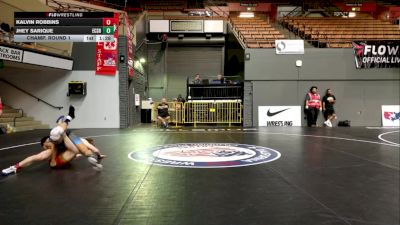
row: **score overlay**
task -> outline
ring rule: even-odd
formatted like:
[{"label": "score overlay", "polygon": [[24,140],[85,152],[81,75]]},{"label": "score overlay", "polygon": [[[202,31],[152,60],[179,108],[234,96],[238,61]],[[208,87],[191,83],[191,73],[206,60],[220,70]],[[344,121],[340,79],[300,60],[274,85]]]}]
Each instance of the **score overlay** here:
[{"label": "score overlay", "polygon": [[15,42],[110,42],[114,41],[114,34],[117,30],[117,26],[119,21],[115,19],[113,12],[69,12],[65,13],[51,12],[15,12],[14,15],[15,32],[14,39]]}]

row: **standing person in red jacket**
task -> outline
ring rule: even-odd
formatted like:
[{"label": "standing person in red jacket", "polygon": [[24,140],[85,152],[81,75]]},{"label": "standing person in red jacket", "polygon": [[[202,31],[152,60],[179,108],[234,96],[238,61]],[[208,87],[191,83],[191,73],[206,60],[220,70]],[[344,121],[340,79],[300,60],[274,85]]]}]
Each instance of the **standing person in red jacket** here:
[{"label": "standing person in red jacket", "polygon": [[305,108],[307,119],[307,123],[308,127],[316,127],[316,124],[318,117],[319,112],[322,110],[322,104],[320,95],[318,93],[318,89],[316,86],[312,86],[306,96],[305,101]]},{"label": "standing person in red jacket", "polygon": [[0,99],[0,117],[2,115],[3,111],[3,105],[1,100],[1,96]]},{"label": "standing person in red jacket", "polygon": [[1,100],[1,96],[0,99],[0,117],[2,115],[3,111],[3,105]]}]

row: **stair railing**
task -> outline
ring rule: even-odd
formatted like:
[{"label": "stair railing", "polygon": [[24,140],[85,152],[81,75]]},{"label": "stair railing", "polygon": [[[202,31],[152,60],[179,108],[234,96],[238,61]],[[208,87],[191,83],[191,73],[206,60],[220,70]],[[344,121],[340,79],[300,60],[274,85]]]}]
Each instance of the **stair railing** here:
[{"label": "stair railing", "polygon": [[15,116],[13,119],[13,127],[16,127],[16,119],[21,118],[22,118],[24,114],[23,109],[16,109],[18,110],[20,115],[19,116]]},{"label": "stair railing", "polygon": [[56,106],[30,93],[21,88],[6,80],[2,78],[0,78],[0,82],[1,81],[9,85],[26,94],[36,99],[38,100],[36,101],[42,102],[47,105],[51,107],[59,110],[63,109],[63,106]]},{"label": "stair railing", "polygon": [[211,11],[219,16],[221,16],[217,11],[215,11],[210,7],[215,7],[219,10],[220,10],[219,12],[222,12],[222,16],[224,17],[229,17],[229,13],[226,12],[219,7],[218,4],[217,4],[212,0],[208,0],[207,3],[209,7],[209,8]]}]

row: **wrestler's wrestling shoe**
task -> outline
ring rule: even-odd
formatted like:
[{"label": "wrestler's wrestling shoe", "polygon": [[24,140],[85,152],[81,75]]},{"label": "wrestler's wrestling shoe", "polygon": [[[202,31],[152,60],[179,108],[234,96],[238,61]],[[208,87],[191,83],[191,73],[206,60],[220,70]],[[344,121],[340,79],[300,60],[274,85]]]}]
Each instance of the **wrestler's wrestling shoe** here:
[{"label": "wrestler's wrestling shoe", "polygon": [[94,167],[92,168],[98,171],[101,171],[103,168],[102,164],[100,164],[101,158],[99,155],[95,154],[94,154],[88,157],[88,159],[89,163]]},{"label": "wrestler's wrestling shoe", "polygon": [[68,116],[70,116],[73,120],[75,117],[75,109],[73,105],[70,105],[69,108]]},{"label": "wrestler's wrestling shoe", "polygon": [[64,122],[65,117],[66,116],[62,115],[58,117],[56,121],[57,124],[59,124],[63,122]]},{"label": "wrestler's wrestling shoe", "polygon": [[6,176],[17,173],[17,168],[14,164],[13,166],[11,166],[7,168],[2,170],[2,175],[5,176]]}]

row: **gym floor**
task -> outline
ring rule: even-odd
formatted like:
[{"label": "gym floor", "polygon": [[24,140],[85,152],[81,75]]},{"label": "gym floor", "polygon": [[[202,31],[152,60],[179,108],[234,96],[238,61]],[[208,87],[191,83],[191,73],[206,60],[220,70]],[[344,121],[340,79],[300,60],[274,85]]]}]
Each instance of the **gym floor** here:
[{"label": "gym floor", "polygon": [[[370,129],[363,127],[312,128],[300,127],[286,127],[249,129],[235,128],[209,129],[173,128],[165,130],[151,127],[139,127],[131,129],[80,129],[73,132],[83,137],[93,137],[98,148],[109,157],[102,161],[104,167],[102,172],[94,171],[84,157],[74,160],[69,168],[56,170],[50,169],[47,162],[39,162],[14,175],[0,178],[0,225],[26,224],[49,225],[80,224],[91,225],[100,224],[115,225],[119,224],[134,225],[287,225],[312,225],[316,224],[333,225],[349,224],[356,225],[399,225],[399,154],[400,148],[399,129]],[[177,143],[204,143],[208,146],[220,143],[238,143],[244,146],[262,146],[253,148],[266,149],[275,154],[275,159],[254,165],[234,164],[211,162],[202,168],[161,166],[154,161],[144,162],[134,158],[141,155],[154,155],[154,151]],[[0,168],[6,168],[41,150],[38,142],[41,137],[48,134],[50,130],[37,130],[0,136]],[[238,153],[229,146],[221,154]],[[180,154],[190,154],[191,149],[182,149]],[[242,152],[230,159],[252,153]],[[202,154],[209,150],[197,150]],[[179,153],[167,152],[172,155]]]}]

